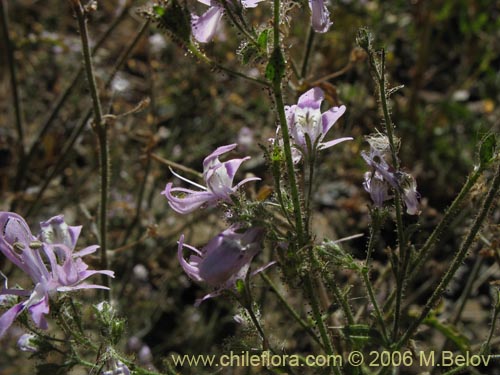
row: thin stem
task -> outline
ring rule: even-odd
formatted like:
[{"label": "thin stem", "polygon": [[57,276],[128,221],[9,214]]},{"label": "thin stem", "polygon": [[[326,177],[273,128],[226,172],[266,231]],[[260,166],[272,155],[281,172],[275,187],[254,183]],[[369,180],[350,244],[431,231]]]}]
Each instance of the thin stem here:
[{"label": "thin stem", "polygon": [[308,166],[309,173],[307,187],[307,197],[305,203],[306,233],[310,233],[310,225],[312,217],[311,209],[311,205],[313,189],[314,172],[315,162],[315,154],[313,150],[310,155]]},{"label": "thin stem", "polygon": [[[56,164],[52,169],[48,177],[44,179],[44,183],[38,192],[38,193],[31,206],[29,207],[25,216],[29,216],[41,202],[42,196],[53,179],[69,160],[68,154],[71,152],[76,141],[85,128],[92,114],[92,108],[89,108],[82,117],[79,123],[73,131],[69,139],[65,144]],[[137,35],[143,35],[146,29],[145,27],[149,22],[145,22],[141,27],[140,31],[129,45],[125,51],[121,54],[113,68],[111,73],[107,78],[104,87],[108,89],[116,74],[120,68],[128,58],[128,57],[140,39]]]},{"label": "thin stem", "polygon": [[324,349],[323,345],[317,336],[308,324],[308,323],[304,321],[294,309],[282,295],[277,288],[277,287],[269,277],[263,273],[260,273],[260,275],[263,279],[271,288],[278,298],[281,303],[290,314],[299,324],[314,340],[318,344]]},{"label": "thin stem", "polygon": [[450,267],[433,293],[425,305],[418,319],[413,322],[401,338],[396,345],[397,349],[401,348],[412,336],[421,323],[432,309],[443,293],[465,258],[469,249],[481,227],[487,216],[490,209],[493,205],[497,196],[500,185],[500,163],[498,163],[497,170],[492,183],[486,197],[483,202],[480,211],[462,244],[459,250],[455,256]]},{"label": "thin stem", "polygon": [[[306,274],[304,278],[304,284],[305,290],[309,298],[310,303],[312,310],[313,316],[317,327],[320,333],[320,336],[323,342],[323,346],[326,351],[327,355],[334,355],[334,349],[326,328],[319,306],[319,302],[315,293],[315,289],[313,283],[312,278],[310,274]],[[338,375],[342,375],[338,367],[333,367],[333,371]]]},{"label": "thin stem", "polygon": [[370,301],[374,307],[376,318],[382,330],[382,334],[385,342],[388,342],[388,337],[386,325],[373,290],[372,285],[369,279],[369,272],[368,268],[362,268],[361,272],[369,297]]},{"label": "thin stem", "polygon": [[[463,203],[466,197],[481,175],[484,170],[478,168],[469,176],[458,195],[457,195],[439,223],[428,238],[420,250],[417,251],[418,256],[416,258],[410,265],[411,272],[408,277],[408,282],[414,279],[419,273],[421,268],[424,264],[430,252],[430,251],[437,242],[442,233],[456,216],[458,210]],[[388,306],[393,302],[395,295],[395,291],[393,291],[387,299],[386,305]]]},{"label": "thin stem", "polygon": [[12,92],[12,100],[15,113],[15,122],[18,139],[17,138],[18,143],[19,155],[21,161],[24,157],[24,142],[25,133],[22,118],[22,107],[18,87],[18,83],[14,55],[14,48],[10,36],[8,25],[7,3],[6,0],[0,0],[0,14],[3,34],[6,51],[7,62],[10,75],[10,80]]},{"label": "thin stem", "polygon": [[[285,156],[294,212],[296,229],[299,244],[299,248],[305,245],[307,241],[304,235],[303,221],[301,209],[300,197],[295,175],[295,170],[293,162],[288,125],[284,109],[284,105],[282,91],[282,78],[280,73],[276,72],[272,85],[275,99],[275,103],[279,121],[283,137],[283,145]],[[273,34],[274,50],[273,55],[276,58],[282,58],[280,39],[280,0],[274,0],[274,30]]]},{"label": "thin stem", "polygon": [[338,286],[333,279],[327,279],[325,281],[328,287],[332,290],[334,297],[336,301],[341,307],[343,311],[347,321],[349,325],[355,324],[354,314],[353,313],[351,307],[344,296],[342,295],[341,291]]},{"label": "thin stem", "polygon": [[[40,127],[40,130],[29,148],[25,158],[21,160],[15,180],[14,191],[20,189],[24,178],[28,169],[27,167],[35,155],[37,149],[40,145],[42,140],[49,130],[60,111],[81,78],[84,70],[84,66],[81,66],[71,79],[69,84],[61,93],[56,100],[49,114],[45,119]],[[119,14],[113,21],[108,28],[99,39],[92,50],[92,55],[93,57],[107,39],[112,32],[121,22],[125,17],[130,7],[130,4],[123,7]],[[15,210],[16,200],[11,207],[11,211]]]},{"label": "thin stem", "polygon": [[[458,307],[452,315],[450,322],[452,325],[456,325],[459,321],[471,292],[475,281],[477,280],[477,276],[482,264],[483,258],[479,256],[477,257],[472,270],[469,274],[466,285],[464,289],[457,302],[458,303]],[[447,349],[449,341],[447,336],[442,344],[436,359],[435,363],[440,363],[443,355],[443,351]],[[431,374],[435,373],[439,370],[438,367],[433,367]]]},{"label": "thin stem", "polygon": [[202,173],[178,163],[169,160],[152,153],[151,158],[157,161],[170,167],[172,167],[183,171],[199,178],[203,178],[203,177]]},{"label": "thin stem", "polygon": [[500,292],[497,292],[497,299],[496,304],[493,311],[492,318],[490,325],[490,329],[488,337],[485,342],[482,346],[482,352],[489,349],[496,327],[497,321],[499,319],[497,319],[500,313]]},{"label": "thin stem", "polygon": [[304,79],[306,77],[309,60],[312,49],[313,44],[315,35],[315,30],[311,27],[310,26],[308,33],[306,47],[303,58],[302,63],[300,78]]},{"label": "thin stem", "polygon": [[428,238],[422,247],[418,252],[418,256],[411,265],[412,270],[409,277],[411,281],[419,272],[433,246],[443,231],[454,217],[455,217],[458,210],[465,198],[481,175],[483,171],[482,169],[478,168],[468,177],[461,190],[454,200],[437,226]]},{"label": "thin stem", "polygon": [[331,79],[336,78],[348,72],[354,65],[353,61],[349,61],[344,67],[337,71],[317,79],[310,83],[311,86],[316,86],[323,82],[327,81]]},{"label": "thin stem", "polygon": [[[231,8],[232,4],[233,3],[229,4],[227,0],[222,0],[222,4],[226,13],[229,17],[232,22],[237,28],[237,29],[245,35],[251,42],[253,44],[258,47],[260,47],[259,46],[258,42],[254,39],[256,38],[248,32],[245,27],[244,27],[237,21]],[[243,23],[243,18],[239,17],[242,21]]]},{"label": "thin stem", "polygon": [[[87,27],[85,11],[79,0],[72,0],[73,8],[76,14],[81,38],[85,70],[93,105],[94,123],[94,128],[97,134],[99,145],[100,175],[100,204],[99,217],[100,262],[100,267],[104,270],[108,270],[107,243],[107,213],[110,164],[107,135],[107,123],[103,119],[103,114],[93,66]],[[109,278],[102,274],[102,284],[109,289],[110,283]],[[110,294],[109,290],[102,292],[110,298]]]},{"label": "thin stem", "polygon": [[[409,253],[410,249],[406,247],[404,236],[404,229],[401,209],[402,198],[398,188],[394,189],[395,197],[396,220],[398,241],[400,256],[396,278],[396,302],[393,325],[393,340],[397,338],[400,323],[401,307],[407,271],[410,257]],[[374,73],[377,78],[380,100],[387,134],[390,146],[393,165],[397,171],[400,168],[395,143],[393,130],[394,126],[390,115],[386,92],[385,71],[385,51],[382,50],[381,57],[381,66],[379,72],[377,68],[372,55],[370,59]]]},{"label": "thin stem", "polygon": [[244,79],[258,84],[266,87],[270,87],[270,84],[266,81],[248,76],[240,72],[235,71],[217,62],[212,60],[197,48],[194,44],[190,43],[187,47],[190,52],[197,58],[211,67],[215,69],[218,69],[227,73],[232,76]]}]

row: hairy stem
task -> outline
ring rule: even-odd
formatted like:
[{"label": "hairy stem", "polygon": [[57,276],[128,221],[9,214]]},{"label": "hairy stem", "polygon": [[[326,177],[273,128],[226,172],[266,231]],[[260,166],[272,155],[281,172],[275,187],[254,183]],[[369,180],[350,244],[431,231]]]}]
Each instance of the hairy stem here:
[{"label": "hairy stem", "polygon": [[22,113],[21,102],[19,93],[17,76],[14,55],[14,48],[10,36],[8,25],[7,3],[6,0],[0,0],[0,13],[3,36],[5,42],[7,62],[10,75],[10,81],[12,92],[12,101],[15,113],[15,122],[18,139],[18,149],[20,160],[23,160],[25,151],[24,148],[25,139],[24,141],[25,133],[22,118]]},{"label": "hairy stem", "polygon": [[487,216],[490,209],[493,205],[497,196],[500,185],[500,163],[498,163],[497,169],[492,183],[479,212],[472,226],[464,240],[459,250],[455,256],[448,270],[425,305],[418,319],[413,322],[395,346],[400,349],[412,336],[418,327],[435,305],[444,292],[449,283],[464,260],[469,249]]},{"label": "hairy stem", "polygon": [[[100,267],[104,270],[108,269],[107,246],[107,206],[108,202],[109,170],[110,166],[107,133],[107,123],[103,118],[103,114],[93,66],[87,27],[85,10],[79,0],[73,0],[72,3],[78,22],[81,39],[85,70],[93,105],[93,117],[94,128],[97,134],[99,145],[100,177],[100,189],[101,193],[100,198],[99,223],[100,245]],[[109,288],[110,284],[108,276],[102,275],[102,281],[103,285]],[[109,291],[104,293],[109,297]]]},{"label": "hairy stem", "polygon": [[300,78],[304,79],[305,78],[307,74],[307,70],[309,62],[310,55],[311,53],[315,35],[315,30],[311,27],[310,26],[308,33],[306,47],[303,58],[302,63],[301,71],[300,74]]},{"label": "hairy stem", "polygon": [[[69,84],[61,93],[55,101],[55,103],[40,127],[40,129],[29,148],[25,157],[20,163],[16,177],[15,176],[14,190],[20,189],[23,185],[23,181],[31,161],[35,155],[37,149],[40,145],[43,138],[48,132],[58,115],[64,104],[70,96],[83,74],[84,68],[82,65],[71,79]],[[92,50],[92,57],[96,53],[108,38],[109,36],[125,17],[130,7],[130,4],[126,4],[120,12],[97,42]],[[11,211],[14,211],[16,206],[17,201],[14,201],[11,207]]]}]

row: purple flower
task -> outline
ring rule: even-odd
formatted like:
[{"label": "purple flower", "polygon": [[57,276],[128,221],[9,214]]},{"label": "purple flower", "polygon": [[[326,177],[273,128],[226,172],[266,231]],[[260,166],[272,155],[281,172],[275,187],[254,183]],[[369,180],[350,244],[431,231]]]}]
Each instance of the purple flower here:
[{"label": "purple flower", "polygon": [[[192,280],[206,284],[217,289],[196,302],[196,306],[205,300],[219,295],[224,290],[233,288],[238,279],[245,279],[251,261],[256,254],[261,250],[260,241],[262,237],[262,229],[258,228],[249,229],[240,234],[238,231],[238,226],[232,226],[211,239],[208,243],[201,251],[191,246],[184,243],[184,235],[181,236],[178,243],[178,258],[181,265],[185,272]],[[196,254],[190,256],[188,261],[184,260],[183,251],[184,246]],[[260,269],[257,272],[264,270]]]},{"label": "purple flower", "polygon": [[[346,106],[334,107],[323,113],[321,111],[321,104],[324,98],[324,94],[322,90],[316,87],[308,91],[299,97],[297,105],[286,106],[285,110],[288,126],[295,145],[302,153],[307,155],[316,150],[320,150],[328,148],[345,141],[354,139],[351,137],[345,137],[326,142],[323,142],[324,137],[346,110]],[[308,145],[308,138],[310,142]]]},{"label": "purple flower", "polygon": [[[222,3],[216,0],[197,0],[200,2],[210,7],[207,11],[200,16],[191,13],[191,20],[192,32],[196,40],[201,43],[206,43],[212,40],[216,32],[224,11]],[[257,6],[259,2],[264,0],[242,0],[241,5],[245,8],[253,8]],[[231,6],[231,0],[228,0],[228,5]]]},{"label": "purple flower", "polygon": [[309,0],[309,6],[311,10],[311,23],[314,30],[319,33],[326,33],[329,29],[332,24],[329,12],[327,8],[324,0]]},{"label": "purple flower", "polygon": [[364,180],[363,185],[364,189],[369,193],[376,207],[383,208],[383,202],[393,197],[388,194],[388,186],[379,172],[375,171],[373,172],[366,172],[364,176]]},{"label": "purple flower", "polygon": [[[172,209],[179,213],[184,214],[192,212],[206,203],[210,204],[221,200],[226,201],[230,201],[230,197],[240,186],[249,181],[260,180],[260,178],[254,177],[245,179],[236,185],[232,187],[234,177],[238,169],[242,163],[250,158],[232,159],[225,162],[220,162],[219,156],[232,150],[238,145],[236,144],[218,147],[214,152],[205,158],[203,164],[203,177],[206,183],[206,187],[197,184],[177,175],[176,176],[204,190],[202,191],[195,191],[190,189],[180,188],[173,188],[172,183],[168,183],[162,193],[168,200],[168,202]],[[184,196],[174,196],[171,192],[179,192]]]},{"label": "purple flower", "polygon": [[90,246],[78,252],[73,252],[82,227],[69,226],[65,223],[62,215],[56,216],[41,224],[41,234],[37,237],[33,236],[25,220],[17,214],[8,212],[0,212],[0,250],[8,259],[22,270],[32,279],[34,286],[32,291],[20,289],[10,289],[6,286],[0,291],[0,295],[7,295],[27,297],[27,299],[13,306],[0,317],[0,337],[2,336],[21,312],[27,310],[38,327],[42,329],[48,328],[45,316],[49,311],[49,299],[60,292],[94,288],[107,289],[103,286],[83,283],[85,279],[95,274],[104,274],[114,278],[114,273],[108,270],[100,271],[89,271],[87,264],[82,261],[81,257],[95,252],[99,246]]},{"label": "purple flower", "polygon": [[388,187],[399,190],[407,208],[407,213],[411,215],[416,215],[420,213],[419,206],[419,194],[416,189],[416,181],[412,176],[404,172],[395,170],[385,159],[385,154],[388,149],[384,147],[377,147],[389,143],[381,141],[380,137],[373,137],[369,139],[371,148],[369,154],[364,151],[361,152],[362,157],[373,170],[365,173],[365,180],[363,184],[366,191],[369,192],[372,199],[377,207],[382,207],[384,201],[393,197],[388,194]]},{"label": "purple flower", "polygon": [[18,340],[17,345],[20,350],[24,352],[28,352],[35,353],[39,350],[35,335],[26,333],[21,336]]}]

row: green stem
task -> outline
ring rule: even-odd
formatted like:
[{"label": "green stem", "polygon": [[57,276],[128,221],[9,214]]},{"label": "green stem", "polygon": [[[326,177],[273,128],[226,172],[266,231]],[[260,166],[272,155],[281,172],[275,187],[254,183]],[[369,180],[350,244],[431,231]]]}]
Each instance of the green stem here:
[{"label": "green stem", "polygon": [[325,280],[326,284],[332,291],[334,297],[336,301],[341,307],[343,311],[347,321],[349,325],[355,324],[354,315],[351,308],[346,299],[342,294],[338,286],[333,279]]},{"label": "green stem", "polygon": [[418,319],[413,322],[401,338],[396,345],[397,349],[401,348],[412,336],[416,330],[441,297],[449,283],[464,260],[469,249],[487,216],[490,209],[493,205],[497,196],[500,185],[500,163],[498,163],[497,169],[492,183],[486,197],[483,202],[480,211],[462,244],[458,252],[455,256],[450,267],[433,293],[425,305]]},{"label": "green stem", "polygon": [[311,27],[310,26],[308,33],[306,47],[303,58],[302,63],[300,78],[304,79],[306,77],[309,60],[312,49],[313,44],[315,35],[315,30]]},{"label": "green stem", "polygon": [[307,197],[305,203],[305,220],[306,226],[305,230],[308,235],[310,232],[311,219],[312,219],[311,205],[313,189],[314,172],[315,162],[315,154],[312,150],[308,159],[308,163],[309,174],[307,184]]},{"label": "green stem", "polygon": [[12,100],[15,113],[15,122],[17,133],[19,154],[20,160],[23,160],[25,151],[24,148],[24,135],[25,137],[24,127],[22,121],[22,115],[21,102],[19,94],[17,76],[14,55],[14,50],[10,36],[8,25],[7,3],[6,0],[0,0],[0,13],[3,36],[5,41],[7,62],[10,75],[10,80],[12,92]]},{"label": "green stem", "polygon": [[461,190],[454,200],[437,226],[428,238],[422,247],[418,252],[418,256],[411,265],[410,280],[414,278],[419,272],[433,246],[436,242],[443,231],[449,224],[451,220],[455,217],[458,210],[467,195],[480,177],[483,171],[482,169],[478,168],[468,177]]},{"label": "green stem", "polygon": [[[320,333],[320,336],[323,342],[323,346],[326,351],[326,355],[334,355],[334,349],[326,328],[319,306],[319,302],[315,293],[315,287],[314,287],[311,275],[309,273],[304,276],[304,284],[305,290],[309,298],[309,301],[312,308],[313,318],[314,316],[315,323]],[[338,367],[333,367],[334,373],[338,375],[342,375]]]},{"label": "green stem", "polygon": [[[64,104],[67,100],[81,78],[84,70],[82,65],[70,80],[70,83],[58,97],[49,114],[44,121],[40,128],[40,130],[29,148],[25,158],[21,160],[15,180],[14,191],[20,189],[29,165],[41,143],[40,141],[43,139],[49,130]],[[96,53],[108,38],[114,29],[118,26],[128,13],[130,6],[128,3],[120,12],[97,42],[92,50],[92,57]],[[10,211],[14,211],[17,201],[14,201]]]},{"label": "green stem", "polygon": [[369,279],[369,269],[365,267],[361,271],[362,276],[365,284],[365,286],[368,292],[369,298],[375,310],[375,314],[378,322],[382,330],[382,334],[385,342],[388,342],[388,337],[386,325],[382,314],[377,301],[373,290],[372,285]]},{"label": "green stem", "polygon": [[[107,245],[107,212],[110,164],[107,135],[107,124],[103,118],[103,114],[94,72],[86,21],[86,15],[84,9],[79,0],[72,0],[73,8],[76,14],[81,38],[85,70],[90,92],[92,98],[94,119],[93,120],[99,143],[100,177],[100,208],[99,213],[100,255],[100,267],[104,270],[108,270]],[[106,275],[102,275],[102,284],[109,289],[110,284],[109,279]],[[104,294],[110,297],[109,290]]]},{"label": "green stem", "polygon": [[189,52],[190,52],[201,61],[205,63],[214,69],[218,69],[227,73],[232,76],[245,79],[249,81],[266,87],[270,87],[270,84],[266,81],[248,76],[240,72],[235,71],[219,63],[212,60],[197,48],[194,44],[190,43],[187,47]]},{"label": "green stem", "polygon": [[[399,249],[400,255],[396,277],[396,302],[393,325],[393,341],[397,338],[400,323],[401,307],[407,271],[410,258],[410,249],[406,246],[404,238],[404,229],[401,209],[402,207],[402,201],[400,192],[398,188],[394,189],[395,197],[396,220]],[[372,54],[370,54],[370,62],[375,75],[377,78],[379,93],[385,126],[390,146],[393,165],[397,171],[400,167],[394,138],[394,125],[391,118],[387,101],[385,74],[385,53],[382,49],[381,58],[381,66],[379,72]]]},{"label": "green stem", "polygon": [[[283,137],[283,144],[292,199],[294,210],[295,221],[297,236],[300,248],[306,244],[307,240],[304,235],[304,230],[301,210],[300,197],[295,175],[295,171],[292,156],[289,131],[285,113],[282,91],[282,77],[280,72],[276,72],[272,84],[274,95],[276,108]],[[273,55],[277,59],[283,59],[280,42],[280,0],[274,0],[274,29],[273,36],[274,50]]]},{"label": "green stem", "polygon": [[[244,27],[239,23],[235,17],[231,7],[233,4],[229,5],[227,1],[228,0],[222,0],[222,4],[226,13],[232,22],[240,32],[244,34],[250,41],[250,42],[258,48],[260,47],[255,37],[248,32],[245,27]],[[243,19],[240,16],[240,21],[241,19],[243,23]]]},{"label": "green stem", "polygon": [[264,280],[271,288],[281,303],[290,314],[299,324],[311,337],[318,344],[323,348],[323,345],[317,336],[311,328],[299,315],[282,295],[279,291],[276,286],[273,282],[268,276],[263,273],[259,274]]},{"label": "green stem", "polygon": [[482,347],[482,352],[490,347],[491,343],[496,327],[497,321],[499,319],[497,319],[500,313],[500,292],[497,292],[497,299],[496,304],[493,311],[491,323],[488,337]]}]

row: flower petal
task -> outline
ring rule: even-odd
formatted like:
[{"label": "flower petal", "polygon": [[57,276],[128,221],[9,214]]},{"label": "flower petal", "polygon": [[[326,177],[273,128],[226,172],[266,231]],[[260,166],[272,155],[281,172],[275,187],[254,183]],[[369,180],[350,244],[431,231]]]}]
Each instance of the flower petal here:
[{"label": "flower petal", "polygon": [[45,295],[40,302],[30,306],[28,310],[33,320],[37,327],[44,330],[48,328],[47,322],[44,316],[49,313],[49,309],[48,296]]},{"label": "flower petal", "polygon": [[187,275],[192,279],[199,282],[203,281],[203,280],[199,275],[199,269],[190,264],[184,259],[183,255],[184,239],[184,235],[181,235],[181,236],[178,242],[178,252],[177,254],[179,262],[181,266]]},{"label": "flower petal", "polygon": [[199,16],[193,14],[191,15],[192,19],[191,24],[192,28],[192,32],[196,40],[201,43],[206,43],[213,39],[219,23],[223,14],[223,8],[219,6],[211,6],[203,15]]},{"label": "flower petal", "polygon": [[23,303],[20,303],[15,305],[8,310],[1,316],[0,317],[0,338],[5,334],[8,329],[12,324],[16,318],[21,312],[23,309]]},{"label": "flower petal", "polygon": [[302,94],[299,98],[297,105],[302,108],[308,107],[314,109],[319,109],[324,98],[324,94],[322,89],[318,87],[315,87]]},{"label": "flower petal", "polygon": [[345,141],[352,140],[354,139],[351,137],[342,137],[344,138],[340,138],[326,142],[322,143],[320,143],[318,148],[321,149],[325,149],[336,145]]},{"label": "flower petal", "polygon": [[345,113],[346,109],[347,108],[343,105],[339,107],[334,107],[330,109],[322,114],[322,134],[325,135],[342,115]]},{"label": "flower petal", "polygon": [[265,1],[263,0],[241,0],[241,2],[244,8],[253,8],[257,7],[260,2]]},{"label": "flower petal", "polygon": [[323,33],[327,32],[332,24],[330,20],[330,15],[325,3],[324,0],[309,0],[309,6],[311,10],[311,21],[312,27],[315,31],[319,33]]},{"label": "flower petal", "polygon": [[[175,211],[182,214],[186,214],[194,211],[200,207],[204,204],[213,200],[218,199],[210,192],[205,192],[203,191],[199,192],[188,189],[180,188],[172,188],[172,183],[168,183],[165,188],[165,189],[161,194],[165,195],[171,208]],[[172,196],[172,192],[177,192],[188,193],[185,197],[180,198],[173,195]]]},{"label": "flower petal", "polygon": [[[219,147],[204,159],[203,164],[204,171],[215,166],[221,164],[219,160],[218,162],[218,157],[232,150],[237,147],[236,143],[228,145],[222,146]],[[215,165],[214,164],[215,161]]]}]

